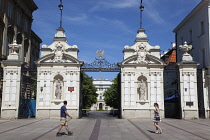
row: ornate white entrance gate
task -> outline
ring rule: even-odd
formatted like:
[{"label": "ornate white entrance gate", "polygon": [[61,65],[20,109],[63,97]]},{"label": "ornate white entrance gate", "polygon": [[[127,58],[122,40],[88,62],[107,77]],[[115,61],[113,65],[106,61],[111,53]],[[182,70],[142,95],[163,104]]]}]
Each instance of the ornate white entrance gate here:
[{"label": "ornate white entrance gate", "polygon": [[163,78],[163,74],[164,64],[160,58],[160,46],[151,46],[148,44],[148,40],[144,29],[139,29],[136,38],[134,46],[124,46],[124,61],[119,64],[121,68],[121,100],[122,118],[153,118],[153,105],[156,101],[158,103],[161,111],[161,116],[164,117],[164,105]]}]

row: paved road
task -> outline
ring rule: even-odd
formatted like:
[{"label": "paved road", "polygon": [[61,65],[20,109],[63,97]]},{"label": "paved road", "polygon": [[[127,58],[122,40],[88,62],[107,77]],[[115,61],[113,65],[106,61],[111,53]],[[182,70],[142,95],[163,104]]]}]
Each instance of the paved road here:
[{"label": "paved road", "polygon": [[64,127],[61,131],[63,135],[60,137],[56,137],[56,134],[59,123],[59,119],[30,119],[8,120],[0,120],[0,140],[67,140],[65,139],[72,140],[210,140],[210,120],[205,119],[191,120],[163,119],[160,125],[164,130],[162,134],[155,134],[154,132],[155,128],[154,128],[152,120],[148,119],[133,119],[129,120],[125,119],[118,119],[115,117],[109,115],[108,112],[90,112],[89,116],[81,119],[75,119],[69,120],[69,128],[74,132],[73,136],[66,136]]}]

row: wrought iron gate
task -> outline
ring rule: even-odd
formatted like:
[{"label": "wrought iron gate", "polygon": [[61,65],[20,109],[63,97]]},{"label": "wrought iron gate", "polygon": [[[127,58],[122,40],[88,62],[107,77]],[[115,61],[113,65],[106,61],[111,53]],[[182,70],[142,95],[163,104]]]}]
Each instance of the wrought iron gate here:
[{"label": "wrought iron gate", "polygon": [[164,96],[165,114],[165,118],[176,118],[180,119],[181,117],[181,106],[180,93],[178,87],[179,87],[178,82],[179,84],[179,70],[175,63],[172,63],[165,67],[164,72]]},{"label": "wrought iron gate", "polygon": [[21,73],[21,79],[20,92],[19,109],[19,113],[18,117],[21,118],[35,117],[36,97],[36,85],[37,81],[36,77],[37,73],[36,69],[29,69],[22,66]]},{"label": "wrought iron gate", "polygon": [[90,63],[86,63],[81,67],[81,71],[88,72],[101,72],[99,71],[104,72],[120,72],[120,67],[115,63],[112,64],[105,60],[105,56],[104,53],[106,53],[102,50],[96,52],[97,54],[94,62]]},{"label": "wrought iron gate", "polygon": [[[97,54],[94,61],[91,63],[83,63],[85,64],[81,67],[81,71],[86,72],[119,72],[118,77],[118,84],[119,82],[118,87],[118,118],[122,118],[121,113],[121,76],[120,71],[121,73],[121,68],[116,64],[118,63],[110,63],[107,61],[106,61],[104,53],[106,53],[102,50],[100,50],[96,52]],[[83,100],[81,95],[82,91],[79,92],[81,92],[80,95],[80,102],[81,104],[82,100]],[[80,104],[80,111],[81,112],[82,112],[82,105]],[[82,82],[82,77],[79,79],[81,79],[80,81],[82,84],[81,80]],[[81,115],[82,117],[81,113],[80,113],[80,117]],[[82,88],[82,85],[81,86]]]},{"label": "wrought iron gate", "polygon": [[202,69],[197,69],[197,87],[198,101],[199,116],[199,118],[205,118],[205,112],[204,101],[203,86],[203,73]]}]

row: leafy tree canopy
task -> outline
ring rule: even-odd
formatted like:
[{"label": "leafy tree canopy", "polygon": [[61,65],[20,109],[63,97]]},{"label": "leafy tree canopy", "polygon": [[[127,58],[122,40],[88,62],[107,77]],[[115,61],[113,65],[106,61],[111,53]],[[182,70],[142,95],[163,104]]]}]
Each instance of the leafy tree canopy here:
[{"label": "leafy tree canopy", "polygon": [[91,76],[90,78],[85,72],[82,72],[82,87],[83,103],[83,109],[87,109],[91,107],[91,106],[97,102],[97,98],[98,94],[96,92],[97,90],[93,84],[93,80]]},{"label": "leafy tree canopy", "polygon": [[110,88],[105,91],[104,96],[104,100],[106,104],[107,105],[114,108],[118,108],[118,78],[115,78],[113,81],[113,83]]}]

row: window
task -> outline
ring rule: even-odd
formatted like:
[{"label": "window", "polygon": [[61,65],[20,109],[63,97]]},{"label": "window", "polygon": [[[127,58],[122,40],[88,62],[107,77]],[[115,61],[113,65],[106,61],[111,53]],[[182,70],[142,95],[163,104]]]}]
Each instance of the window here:
[{"label": "window", "polygon": [[27,32],[28,32],[28,22],[25,18],[24,23],[24,31]]},{"label": "window", "polygon": [[193,42],[192,41],[192,30],[190,30],[189,33],[189,43]]},{"label": "window", "polygon": [[200,26],[201,31],[201,35],[203,35],[205,33],[204,28],[204,21],[201,21]]},{"label": "window", "polygon": [[9,18],[12,18],[12,7],[11,3],[8,2],[8,6],[7,15]]},{"label": "window", "polygon": [[100,96],[100,99],[102,99],[102,96]]},{"label": "window", "polygon": [[18,26],[20,26],[21,18],[20,12],[17,12],[16,17],[16,21]]}]

